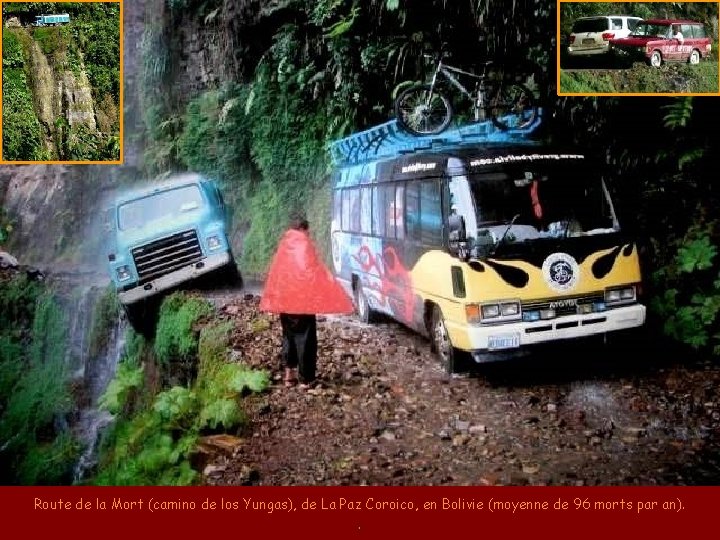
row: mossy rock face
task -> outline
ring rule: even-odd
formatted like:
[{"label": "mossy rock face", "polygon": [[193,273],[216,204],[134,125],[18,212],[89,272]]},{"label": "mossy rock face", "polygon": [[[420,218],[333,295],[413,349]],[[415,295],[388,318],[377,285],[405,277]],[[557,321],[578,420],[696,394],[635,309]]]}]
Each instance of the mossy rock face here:
[{"label": "mossy rock face", "polygon": [[85,126],[92,130],[96,130],[95,114],[95,110],[90,83],[86,74],[82,71],[77,77],[73,72],[67,71],[63,73],[61,81],[63,110],[69,124],[72,127],[79,125]]}]

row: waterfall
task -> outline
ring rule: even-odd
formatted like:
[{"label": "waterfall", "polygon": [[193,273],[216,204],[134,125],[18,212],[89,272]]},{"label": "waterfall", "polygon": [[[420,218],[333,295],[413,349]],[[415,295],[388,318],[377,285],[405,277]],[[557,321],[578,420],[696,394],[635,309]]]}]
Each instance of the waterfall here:
[{"label": "waterfall", "polygon": [[124,319],[120,314],[108,331],[106,345],[95,351],[91,351],[90,335],[92,330],[95,307],[104,292],[104,287],[96,286],[79,288],[79,294],[70,302],[68,312],[72,318],[69,328],[67,357],[69,366],[73,369],[75,384],[82,388],[82,398],[79,403],[77,416],[72,428],[83,449],[74,471],[74,483],[80,483],[97,464],[97,451],[101,433],[114,419],[110,412],[98,409],[98,402],[115,374],[118,363],[124,350],[126,326]]}]

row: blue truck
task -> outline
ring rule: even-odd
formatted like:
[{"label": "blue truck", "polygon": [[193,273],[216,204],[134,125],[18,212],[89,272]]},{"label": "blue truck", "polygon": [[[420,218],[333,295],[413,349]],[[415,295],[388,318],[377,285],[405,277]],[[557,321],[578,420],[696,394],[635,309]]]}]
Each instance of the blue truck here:
[{"label": "blue truck", "polygon": [[167,180],[118,196],[107,211],[105,226],[108,234],[107,247],[107,260],[109,273],[130,323],[138,330],[143,330],[150,321],[145,320],[151,310],[148,306],[157,304],[161,294],[203,275],[213,273],[225,284],[239,281],[239,275],[227,235],[229,215],[221,193],[214,181],[198,174],[188,173],[174,176]]},{"label": "blue truck", "polygon": [[70,22],[70,18],[69,14],[52,14],[50,15],[40,15],[35,17],[34,26],[53,26]]}]

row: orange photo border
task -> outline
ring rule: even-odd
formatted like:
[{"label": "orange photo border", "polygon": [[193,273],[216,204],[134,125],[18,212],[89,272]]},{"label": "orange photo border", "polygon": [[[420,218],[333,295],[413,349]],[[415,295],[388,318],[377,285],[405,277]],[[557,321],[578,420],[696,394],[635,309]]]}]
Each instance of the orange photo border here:
[{"label": "orange photo border", "polygon": [[[572,96],[585,97],[598,97],[651,96],[675,97],[688,96],[720,96],[720,65],[718,72],[718,92],[695,93],[691,92],[663,92],[653,93],[649,92],[645,93],[639,92],[609,92],[601,93],[579,92],[562,92],[560,84],[561,74],[560,60],[561,56],[562,41],[560,33],[560,10],[561,3],[594,3],[601,2],[604,0],[557,0],[556,10],[557,14],[556,29],[556,46],[557,78],[556,82],[557,88],[557,95],[560,97]],[[692,0],[682,3],[714,3],[718,9],[718,28],[720,28],[720,3],[716,0]],[[648,0],[648,2],[657,3],[668,3],[663,0]],[[716,51],[718,54],[718,62],[720,62],[720,51]],[[630,3],[632,2],[618,1],[617,3]]]},{"label": "orange photo border", "polygon": [[[7,161],[3,159],[2,152],[2,144],[0,144],[0,165],[31,165],[42,164],[65,165],[122,165],[124,162],[124,30],[123,26],[124,10],[124,4],[123,0],[58,0],[58,3],[76,2],[87,3],[115,3],[119,4],[120,11],[119,15],[120,29],[119,33],[120,39],[119,45],[120,59],[120,68],[119,111],[119,140],[120,146],[119,159],[110,161],[80,161],[76,160],[62,161],[55,160],[43,161]],[[0,0],[0,12],[3,5],[7,3],[29,3],[33,0]],[[2,140],[2,100],[0,97],[0,143]],[[2,96],[2,64],[0,61],[0,96]],[[0,60],[2,57],[2,41],[0,38]],[[0,30],[4,29],[4,21],[2,21],[3,26]]]}]

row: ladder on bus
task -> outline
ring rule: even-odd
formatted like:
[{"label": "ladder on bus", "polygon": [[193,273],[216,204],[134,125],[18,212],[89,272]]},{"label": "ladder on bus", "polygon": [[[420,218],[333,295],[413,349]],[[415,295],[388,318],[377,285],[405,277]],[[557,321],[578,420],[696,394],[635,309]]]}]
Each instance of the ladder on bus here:
[{"label": "ladder on bus", "polygon": [[[533,123],[522,129],[501,130],[489,120],[448,127],[445,131],[437,135],[415,136],[403,130],[395,119],[330,143],[329,150],[333,164],[337,166],[359,164],[383,158],[429,150],[457,148],[462,146],[492,143],[529,142],[529,136],[540,126],[543,111],[539,109],[539,113]],[[503,121],[512,125],[512,117],[503,117]]]}]

